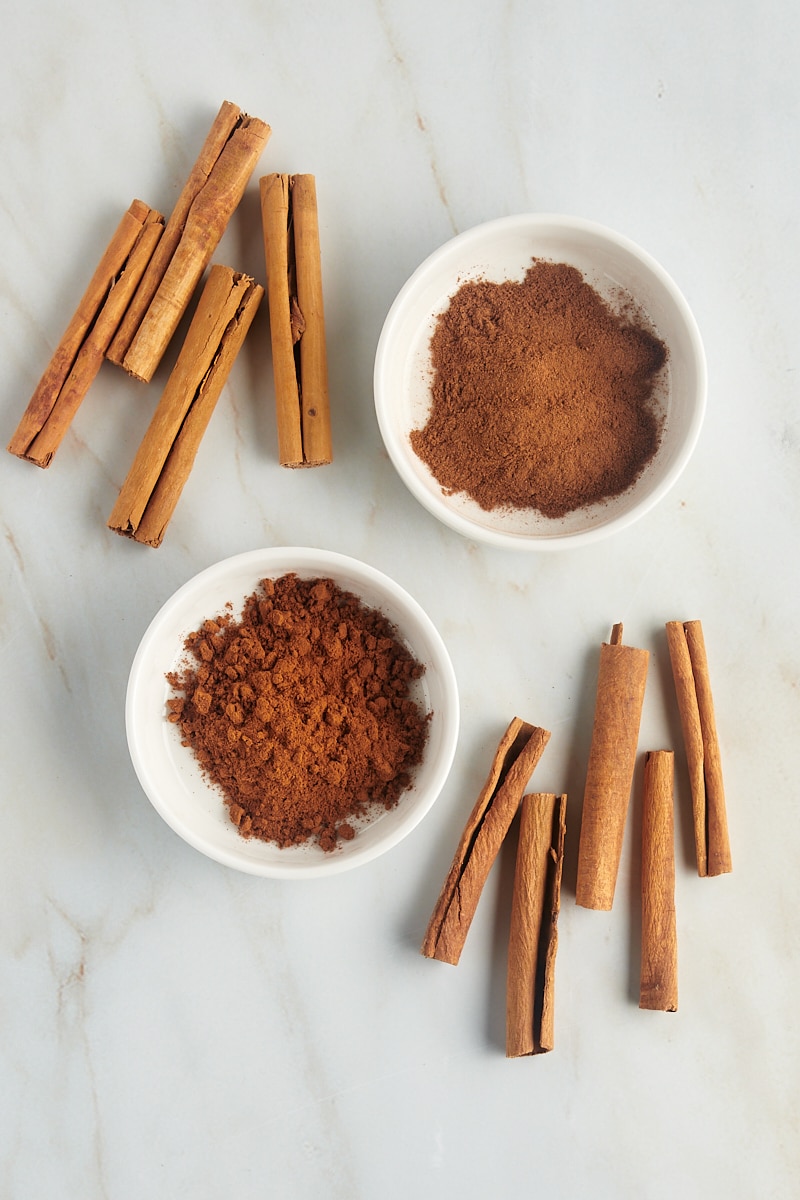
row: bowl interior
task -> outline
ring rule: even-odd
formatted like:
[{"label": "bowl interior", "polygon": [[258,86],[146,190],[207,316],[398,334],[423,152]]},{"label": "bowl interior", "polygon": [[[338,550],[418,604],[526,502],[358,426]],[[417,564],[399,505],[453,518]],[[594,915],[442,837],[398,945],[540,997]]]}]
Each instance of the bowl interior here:
[{"label": "bowl interior", "polygon": [[[452,664],[439,634],[419,605],[392,581],[364,563],[324,551],[300,548],[254,551],[219,563],[189,581],[163,606],[144,635],[130,672],[126,708],[126,724],[131,757],[142,787],[158,812],[184,840],[218,862],[255,874],[285,877],[306,877],[337,872],[368,861],[400,841],[425,815],[443,786],[452,763],[458,732],[458,695]],[[179,728],[165,720],[166,699],[172,694],[165,675],[180,664],[185,636],[231,603],[237,617],[242,603],[263,578],[276,577],[293,571],[302,578],[326,577],[359,596],[368,606],[380,609],[396,626],[399,637],[425,666],[415,697],[432,716],[423,762],[416,768],[413,783],[394,809],[380,813],[360,825],[355,838],[328,853],[311,844],[284,849],[262,841],[242,838],[229,818],[220,793],[204,777],[191,750],[181,745]]]},{"label": "bowl interior", "polygon": [[[410,278],[391,307],[380,337],[375,363],[375,398],[378,421],[390,458],[409,489],[437,517],[466,535],[510,546],[551,548],[600,535],[629,522],[656,502],[671,486],[684,467],[699,434],[705,399],[705,363],[702,346],[691,312],[672,281],[652,259],[627,239],[592,223],[564,217],[527,215],[491,221],[453,239],[428,258]],[[411,431],[424,425],[429,412],[431,383],[430,340],[438,317],[460,285],[471,280],[521,280],[534,257],[573,264],[602,296],[613,304],[621,291],[628,295],[651,328],[668,345],[669,357],[657,398],[664,411],[663,434],[658,452],[635,485],[624,494],[557,519],[546,518],[535,511],[485,511],[464,494],[446,495],[429,469],[415,454],[408,439]]]}]

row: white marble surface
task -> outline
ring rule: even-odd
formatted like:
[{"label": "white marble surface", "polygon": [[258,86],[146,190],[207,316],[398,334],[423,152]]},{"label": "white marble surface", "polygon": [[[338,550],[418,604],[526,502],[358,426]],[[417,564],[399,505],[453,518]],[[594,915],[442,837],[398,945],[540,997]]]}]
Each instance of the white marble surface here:
[{"label": "white marble surface", "polygon": [[[236,365],[164,543],[156,552],[111,535],[104,524],[166,374],[147,389],[105,366],[49,472],[7,456],[1,465],[0,974],[0,1196],[18,1198],[416,1197],[789,1198],[800,1188],[798,1023],[800,887],[798,809],[800,434],[797,385],[798,7],[788,2],[482,4],[412,0],[220,4],[32,1],[4,9],[0,109],[0,409],[6,442],[122,209],[137,195],[168,212],[222,98],[270,122],[274,132],[258,169],[314,172],[320,197],[336,460],[331,469],[291,474],[278,468],[263,317]],[[568,212],[609,224],[645,246],[680,283],[704,335],[710,370],[709,412],[697,453],[675,491],[637,527],[585,550],[537,557],[487,549],[441,527],[406,493],[382,449],[372,406],[371,367],[383,316],[411,269],[457,230],[520,211]],[[300,886],[245,877],[206,860],[167,829],[141,792],[127,757],[122,710],[129,663],[149,619],[177,586],[212,561],[257,546],[295,543],[335,548],[384,569],[421,601],[448,642],[464,704],[457,761],[440,801],[416,832],[383,859],[349,874]],[[679,723],[669,695],[663,621],[701,617],[712,663],[728,793],[734,874],[700,881],[692,867],[684,785],[678,788],[679,1013],[637,1010],[636,819],[630,818],[615,911],[593,914],[574,905],[575,851],[597,647],[615,620],[654,654],[641,746],[677,745]],[[536,1059],[506,1062],[502,1043],[509,864],[492,874],[458,969],[423,960],[417,946],[500,729],[515,712],[554,731],[537,784],[570,793],[570,831],[557,977],[556,1051]],[[214,259],[263,276],[255,181]]]}]

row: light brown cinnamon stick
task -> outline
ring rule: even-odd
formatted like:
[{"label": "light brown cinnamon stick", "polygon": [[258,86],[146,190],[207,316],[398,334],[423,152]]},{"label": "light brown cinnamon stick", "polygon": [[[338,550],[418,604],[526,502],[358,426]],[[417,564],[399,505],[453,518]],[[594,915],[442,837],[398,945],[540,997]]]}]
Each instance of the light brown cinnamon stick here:
[{"label": "light brown cinnamon stick", "polygon": [[554,985],[566,821],[566,795],[528,794],[522,801],[511,916],[507,978],[506,1057],[516,1057],[539,1054],[554,1048]]},{"label": "light brown cinnamon stick", "polygon": [[729,873],[732,869],[726,805],[719,744],[705,643],[700,621],[674,622],[665,624],[673,676],[684,739],[692,800],[698,875],[702,877]]},{"label": "light brown cinnamon stick", "polygon": [[612,908],[632,783],[649,657],[648,651],[622,645],[622,625],[614,625],[610,642],[601,646],[593,728],[582,812],[576,891],[576,904],[593,909],[608,910]]},{"label": "light brown cinnamon stick", "polygon": [[199,445],[222,389],[262,297],[264,289],[247,276],[217,264],[211,270],[176,363],[108,521],[110,529],[152,546],[159,546],[192,467]]},{"label": "light brown cinnamon stick", "polygon": [[259,180],[269,309],[280,465],[303,468],[332,462],[330,410],[316,188],[314,175],[270,174]]},{"label": "light brown cinnamon stick", "polygon": [[550,737],[549,732],[514,717],[506,730],[497,748],[487,780],[480,793],[460,839],[449,871],[428,926],[421,948],[421,954],[454,965],[458,963],[486,879],[521,801],[522,795]]},{"label": "light brown cinnamon stick", "polygon": [[639,1007],[643,1009],[674,1012],[678,1006],[677,933],[676,929],[673,791],[673,751],[648,752],[645,760],[642,823],[642,912],[640,994]]},{"label": "light brown cinnamon stick", "polygon": [[48,467],[99,370],[110,342],[151,257],[164,228],[164,216],[136,198],[123,216],[96,269],[82,298],[47,367],[7,448],[12,453],[43,468]]},{"label": "light brown cinnamon stick", "polygon": [[106,357],[125,368],[130,374],[147,382],[151,379],[236,208],[272,131],[262,120],[246,115],[235,105],[226,101],[221,107],[166,226],[165,232]]}]

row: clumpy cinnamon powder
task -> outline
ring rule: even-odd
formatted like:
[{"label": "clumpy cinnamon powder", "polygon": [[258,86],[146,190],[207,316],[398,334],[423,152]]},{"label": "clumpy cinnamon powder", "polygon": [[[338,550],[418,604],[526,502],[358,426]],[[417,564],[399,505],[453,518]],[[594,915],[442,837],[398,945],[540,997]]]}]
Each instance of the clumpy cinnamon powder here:
[{"label": "clumpy cinnamon powder", "polygon": [[655,395],[659,374],[667,358],[666,346],[631,312],[615,313],[574,266],[535,259],[521,282],[465,282],[438,319],[431,341],[432,405],[425,427],[411,432],[411,445],[447,493],[465,492],[484,509],[536,509],[549,518],[560,518],[574,510],[623,493],[635,482],[658,448],[662,427]]},{"label": "clumpy cinnamon powder", "polygon": [[392,809],[411,782],[411,769],[420,762],[428,733],[428,716],[411,697],[411,687],[425,669],[402,644],[390,620],[326,578],[303,580],[289,573],[277,579],[267,579],[245,600],[241,617],[235,620],[231,610],[206,622],[186,639],[187,661],[182,669],[167,676],[176,694],[167,702],[169,720],[180,725],[184,744],[192,748],[207,777],[221,789],[231,818],[243,836],[260,838],[287,847],[314,839],[325,851],[354,836],[353,820],[376,806]]}]

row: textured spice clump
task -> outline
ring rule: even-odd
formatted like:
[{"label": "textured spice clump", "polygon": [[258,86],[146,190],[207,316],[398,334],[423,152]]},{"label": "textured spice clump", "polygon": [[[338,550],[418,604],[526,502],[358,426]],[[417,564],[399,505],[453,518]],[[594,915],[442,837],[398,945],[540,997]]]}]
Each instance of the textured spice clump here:
[{"label": "textured spice clump", "polygon": [[286,847],[314,840],[327,852],[355,833],[353,822],[375,807],[392,808],[410,784],[412,768],[420,762],[427,739],[429,716],[412,696],[412,686],[425,670],[401,642],[391,621],[328,578],[304,580],[293,574],[266,580],[246,599],[239,619],[229,609],[186,638],[187,659],[182,669],[167,676],[175,694],[167,701],[167,719],[180,725],[184,744],[192,748],[206,776],[221,789],[232,820],[244,837],[256,837]]},{"label": "textured spice clump", "polygon": [[411,445],[448,494],[465,492],[484,509],[536,509],[551,519],[622,493],[634,483],[658,449],[662,426],[656,396],[659,375],[668,355],[664,344],[630,311],[615,312],[574,266],[535,259],[521,282],[470,282],[461,286],[438,319],[431,341],[432,403],[426,426],[411,432]]}]

